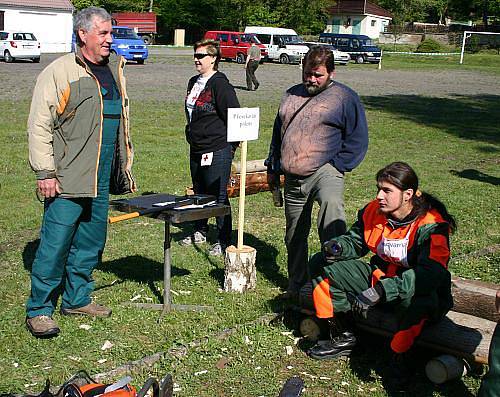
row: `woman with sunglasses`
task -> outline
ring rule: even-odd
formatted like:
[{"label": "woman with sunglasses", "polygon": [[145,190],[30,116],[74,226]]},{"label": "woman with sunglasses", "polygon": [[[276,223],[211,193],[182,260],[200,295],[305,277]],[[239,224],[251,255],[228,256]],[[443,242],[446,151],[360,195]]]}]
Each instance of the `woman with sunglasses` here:
[{"label": "woman with sunglasses", "polygon": [[[227,143],[227,118],[228,108],[239,108],[240,106],[234,89],[224,74],[218,71],[218,65],[220,58],[219,42],[209,39],[205,39],[194,43],[194,64],[198,74],[192,77],[188,83],[185,105],[187,124],[185,132],[187,141],[190,145],[190,169],[194,192],[198,194],[207,194],[216,196],[219,204],[230,205],[227,194],[227,186],[230,175],[232,159],[238,143]],[[231,242],[232,224],[232,218],[231,214],[216,218],[218,240],[209,251],[209,255],[222,255]],[[190,245],[206,242],[208,229],[208,219],[196,221],[195,232],[181,241],[181,245]]]}]

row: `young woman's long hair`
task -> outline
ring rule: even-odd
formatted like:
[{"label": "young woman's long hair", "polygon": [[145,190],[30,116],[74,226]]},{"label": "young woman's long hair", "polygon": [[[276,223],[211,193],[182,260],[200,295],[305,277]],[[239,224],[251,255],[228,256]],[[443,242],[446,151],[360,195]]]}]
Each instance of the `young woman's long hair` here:
[{"label": "young woman's long hair", "polygon": [[455,219],[447,210],[445,205],[438,199],[430,194],[418,191],[418,178],[414,170],[405,162],[393,162],[377,172],[376,179],[378,183],[383,182],[383,181],[392,184],[402,190],[412,189],[413,191],[412,201],[413,209],[413,213],[418,216],[423,215],[431,209],[434,209],[440,213],[443,218],[449,225],[452,232],[456,230],[457,226]]}]

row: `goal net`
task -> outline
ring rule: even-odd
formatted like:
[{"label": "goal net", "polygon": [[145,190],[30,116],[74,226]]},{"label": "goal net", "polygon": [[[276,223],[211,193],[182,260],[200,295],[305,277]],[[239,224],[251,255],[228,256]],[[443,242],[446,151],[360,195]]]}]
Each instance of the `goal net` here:
[{"label": "goal net", "polygon": [[490,49],[495,50],[500,54],[500,33],[486,32],[482,32],[464,31],[461,50],[460,63],[461,65],[463,63],[464,53],[476,53],[482,50],[486,50]]}]

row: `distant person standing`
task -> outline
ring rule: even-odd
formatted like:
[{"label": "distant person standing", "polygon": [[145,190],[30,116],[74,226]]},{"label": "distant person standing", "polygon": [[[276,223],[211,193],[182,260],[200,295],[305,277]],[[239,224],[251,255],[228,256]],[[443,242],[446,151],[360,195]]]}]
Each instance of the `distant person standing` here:
[{"label": "distant person standing", "polygon": [[261,52],[259,47],[253,42],[248,51],[245,65],[246,73],[246,82],[248,91],[253,91],[252,84],[253,82],[254,89],[257,90],[260,85],[255,75],[255,71],[256,71],[259,65],[261,58]]},{"label": "distant person standing", "polygon": [[109,194],[124,194],[137,190],[131,172],[133,152],[129,131],[129,105],[123,72],[125,60],[111,53],[112,33],[111,15],[103,8],[89,7],[78,12],[74,19],[74,30],[77,41],[76,52],[67,54],[57,59],[44,69],[38,77],[34,90],[28,122],[29,161],[35,173],[38,192],[44,199],[44,211],[39,244],[33,264],[31,276],[31,293],[26,306],[27,315],[26,324],[30,332],[37,337],[53,336],[61,331],[52,317],[59,295],[62,294],[61,315],[87,315],[93,317],[107,317],[111,315],[111,309],[93,302],[90,295],[93,289],[92,271],[101,261],[106,239]]}]

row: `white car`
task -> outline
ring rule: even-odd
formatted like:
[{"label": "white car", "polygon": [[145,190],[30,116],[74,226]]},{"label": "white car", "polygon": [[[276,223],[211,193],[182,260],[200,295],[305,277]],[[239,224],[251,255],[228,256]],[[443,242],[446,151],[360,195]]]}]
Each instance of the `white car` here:
[{"label": "white car", "polygon": [[5,62],[11,62],[16,59],[30,59],[37,64],[40,60],[40,44],[37,40],[34,34],[26,32],[10,32],[0,31],[0,58],[3,58]]},{"label": "white car", "polygon": [[334,56],[334,60],[335,64],[347,65],[351,58],[349,53],[344,52],[337,49],[331,45],[329,44],[317,42],[305,42],[305,43],[309,48],[316,45],[325,46],[327,47],[333,52]]}]

